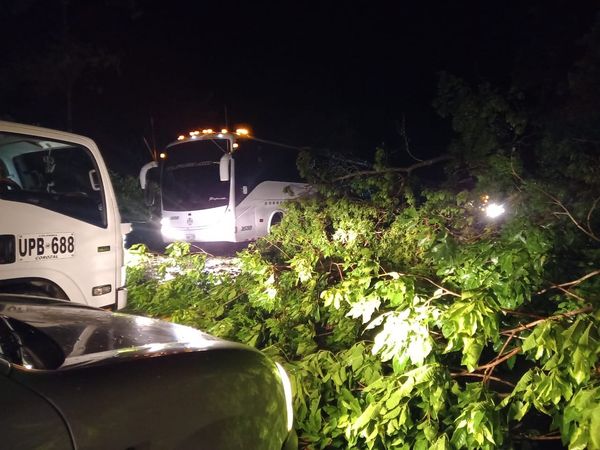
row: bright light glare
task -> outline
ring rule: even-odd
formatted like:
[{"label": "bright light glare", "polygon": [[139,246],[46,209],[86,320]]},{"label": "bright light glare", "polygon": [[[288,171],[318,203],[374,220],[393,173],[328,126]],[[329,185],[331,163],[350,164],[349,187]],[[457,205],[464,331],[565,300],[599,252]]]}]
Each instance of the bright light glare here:
[{"label": "bright light glare", "polygon": [[147,317],[139,316],[135,316],[134,319],[136,325],[141,326],[147,326],[151,325],[155,323],[155,320]]},{"label": "bright light glare", "polygon": [[496,218],[500,216],[505,213],[505,209],[503,205],[494,203],[490,203],[485,207],[486,216],[490,218]]},{"label": "bright light glare", "polygon": [[248,130],[244,128],[239,128],[241,129],[236,129],[236,134],[241,135],[248,135],[249,133],[249,131]]},{"label": "bright light glare", "polygon": [[142,346],[151,352],[159,352],[167,348],[168,346],[167,344],[163,343],[151,343],[144,346]]},{"label": "bright light glare", "polygon": [[293,401],[291,384],[288,376],[284,368],[280,364],[276,362],[276,366],[278,370],[282,383],[284,390],[285,398],[286,402],[287,418],[287,432],[291,431],[293,426]]},{"label": "bright light glare", "polygon": [[175,228],[169,224],[167,223],[162,223],[162,219],[161,222],[161,233],[165,238],[175,240],[184,240],[184,232]]},{"label": "bright light glare", "polygon": [[190,327],[179,325],[174,324],[173,329],[176,336],[178,342],[184,343],[188,343],[192,345],[199,346],[205,346],[216,343],[215,341],[210,339],[210,336],[206,335],[200,331],[197,330]]}]

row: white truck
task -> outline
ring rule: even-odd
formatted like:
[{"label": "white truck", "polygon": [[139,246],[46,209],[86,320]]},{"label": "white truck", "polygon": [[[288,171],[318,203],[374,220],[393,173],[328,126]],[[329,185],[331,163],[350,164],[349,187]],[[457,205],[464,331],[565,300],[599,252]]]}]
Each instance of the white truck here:
[{"label": "white truck", "polygon": [[129,224],[122,224],[114,191],[103,159],[95,143],[89,138],[60,131],[0,121],[0,292],[25,293],[64,299],[99,307],[124,308],[127,300],[124,260],[123,239],[130,228]]}]

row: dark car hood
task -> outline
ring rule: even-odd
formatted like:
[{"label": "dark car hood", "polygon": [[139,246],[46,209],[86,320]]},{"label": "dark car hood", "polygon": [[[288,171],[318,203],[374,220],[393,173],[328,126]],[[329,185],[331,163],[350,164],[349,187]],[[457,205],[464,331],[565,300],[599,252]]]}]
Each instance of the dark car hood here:
[{"label": "dark car hood", "polygon": [[246,347],[222,340],[189,327],[144,317],[112,312],[64,301],[31,296],[0,294],[0,314],[13,319],[23,322],[41,332],[55,342],[64,354],[64,361],[59,368],[65,369],[77,366],[99,363],[109,360],[157,356],[172,353],[209,350],[214,348],[237,347]]}]

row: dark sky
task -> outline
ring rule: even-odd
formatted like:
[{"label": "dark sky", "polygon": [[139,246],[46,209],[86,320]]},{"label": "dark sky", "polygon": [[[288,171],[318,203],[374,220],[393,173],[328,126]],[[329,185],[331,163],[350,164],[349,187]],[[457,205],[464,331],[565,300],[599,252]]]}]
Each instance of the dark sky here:
[{"label": "dark sky", "polygon": [[[72,78],[73,131],[91,136],[101,144],[111,167],[132,172],[149,157],[141,137],[152,140],[152,117],[156,144],[164,145],[189,129],[224,126],[227,117],[230,127],[240,123],[249,124],[257,136],[297,145],[310,145],[364,153],[381,143],[394,147],[402,144],[395,125],[405,117],[413,151],[427,157],[442,152],[448,140],[448,125],[438,119],[432,106],[439,72],[448,71],[472,82],[490,81],[501,86],[508,84],[523,48],[557,51],[584,35],[593,22],[598,7],[591,1],[427,1],[246,2],[83,0],[77,1],[51,0],[0,0],[0,48],[4,63],[0,68],[0,118],[64,129],[68,128],[66,117],[67,79]],[[70,61],[64,58],[67,41],[70,49]]]}]

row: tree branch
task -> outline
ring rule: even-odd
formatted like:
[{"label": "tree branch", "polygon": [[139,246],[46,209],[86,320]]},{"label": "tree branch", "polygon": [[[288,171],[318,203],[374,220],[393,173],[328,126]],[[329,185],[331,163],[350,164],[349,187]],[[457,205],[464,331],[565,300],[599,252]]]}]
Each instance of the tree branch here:
[{"label": "tree branch", "polygon": [[552,316],[534,321],[524,325],[508,330],[503,331],[499,334],[508,335],[515,334],[520,332],[534,327],[546,321],[559,319],[569,317],[583,313],[589,312],[593,310],[592,306],[586,306],[586,307],[564,313],[558,315]]},{"label": "tree branch", "polygon": [[[590,219],[591,215],[600,199],[599,197],[594,201],[587,216],[588,229],[584,228],[573,216],[570,212],[559,199],[540,187],[534,184],[532,184],[533,187],[544,195],[551,199],[555,204],[561,208],[564,212],[559,214],[565,214],[575,225],[579,229],[585,234],[592,239],[600,243],[600,238],[594,234],[590,226]],[[515,170],[511,159],[511,167],[513,176],[523,184],[526,184],[525,180],[519,175]]]},{"label": "tree branch", "polygon": [[516,441],[517,440],[527,440],[540,441],[555,440],[559,440],[561,439],[561,435],[556,432],[555,432],[544,435],[521,435],[515,436]]},{"label": "tree branch", "polygon": [[[398,275],[407,276],[425,280],[432,284],[434,286],[444,291],[445,294],[447,294],[451,295],[455,297],[461,297],[461,295],[446,288],[438,284],[429,278],[424,276],[406,273],[398,273]],[[389,275],[387,273],[383,275]]]},{"label": "tree branch", "polygon": [[450,373],[453,378],[460,377],[466,377],[487,378],[502,384],[504,384],[510,387],[514,388],[516,386],[515,385],[507,381],[501,379],[497,377],[489,376],[488,376],[481,374],[465,372],[458,372],[454,373]]},{"label": "tree branch", "polygon": [[506,353],[502,354],[502,352],[517,333],[534,327],[544,322],[572,316],[594,310],[591,306],[587,306],[587,307],[557,315],[537,320],[525,325],[509,330],[501,332],[502,335],[508,335],[509,337],[505,343],[499,355],[490,362],[486,364],[479,366],[472,371],[474,372],[484,370],[487,372],[481,376],[485,379],[492,379],[491,374],[494,368],[520,352],[522,348],[519,346]]},{"label": "tree branch", "polygon": [[567,217],[574,223],[576,227],[589,237],[595,241],[600,242],[600,238],[599,238],[593,233],[591,229],[589,231],[585,228],[574,218],[570,212],[559,199],[553,196],[545,191],[540,189],[543,193],[553,200],[555,204],[561,208],[564,212]]},{"label": "tree branch", "polygon": [[539,319],[544,319],[547,317],[536,314],[524,312],[508,309],[503,308],[500,310],[506,314],[509,314],[517,316],[534,318]]},{"label": "tree branch", "polygon": [[[483,382],[487,384],[488,380],[493,379],[492,375],[494,370],[495,370],[496,365],[485,370],[483,381]],[[515,336],[515,334],[511,334],[507,339],[503,345],[498,355],[502,355],[505,351],[509,344]]]},{"label": "tree branch", "polygon": [[491,368],[495,367],[499,365],[503,362],[509,359],[521,351],[521,347],[519,346],[501,356],[496,357],[493,361],[487,364],[477,367],[474,371],[482,370]]},{"label": "tree branch", "polygon": [[576,280],[559,284],[554,284],[550,287],[536,293],[538,294],[542,294],[554,288],[556,289],[560,288],[564,288],[577,285],[591,277],[595,276],[600,274],[600,269],[597,269],[587,274]]},{"label": "tree branch", "polygon": [[405,149],[409,156],[415,160],[421,162],[424,160],[418,158],[412,154],[410,150],[408,136],[406,130],[406,118],[404,114],[402,116],[402,121],[401,126],[397,121],[396,124],[396,128],[401,137],[403,138],[404,142]]},{"label": "tree branch", "polygon": [[338,271],[340,279],[340,281],[343,281],[344,279],[342,271],[339,263],[333,263],[336,267]]},{"label": "tree branch", "polygon": [[592,214],[595,209],[597,205],[600,200],[600,197],[599,197],[595,199],[588,213],[587,218],[587,226],[590,231],[591,229],[591,218]]},{"label": "tree branch", "polygon": [[437,163],[451,159],[451,155],[443,155],[438,157],[427,160],[420,162],[408,167],[392,168],[383,169],[377,170],[367,170],[355,172],[344,176],[333,179],[334,182],[341,181],[361,176],[375,175],[388,173],[399,172],[409,174],[413,171],[420,168],[430,166]]},{"label": "tree branch", "polygon": [[563,293],[576,299],[580,301],[581,302],[585,302],[585,299],[582,297],[575,294],[564,288],[559,286],[558,289],[563,292]]},{"label": "tree branch", "polygon": [[432,280],[424,276],[415,275],[416,278],[424,279],[430,283],[434,286],[444,291],[444,293],[451,295],[455,297],[461,297],[461,295],[450,290],[436,283]]}]

